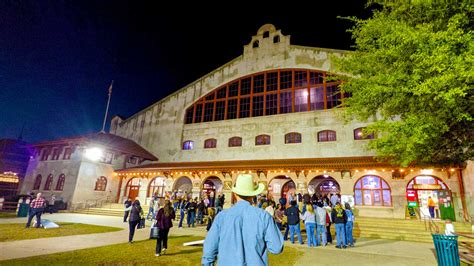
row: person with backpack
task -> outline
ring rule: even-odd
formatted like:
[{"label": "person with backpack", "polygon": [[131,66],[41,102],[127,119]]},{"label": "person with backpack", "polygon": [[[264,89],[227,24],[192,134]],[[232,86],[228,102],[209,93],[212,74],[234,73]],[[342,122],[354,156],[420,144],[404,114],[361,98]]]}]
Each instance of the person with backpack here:
[{"label": "person with backpack", "polygon": [[315,237],[316,222],[315,221],[315,215],[312,204],[307,204],[306,208],[306,212],[302,216],[300,213],[300,218],[304,221],[307,235],[308,247],[317,246],[317,243]]},{"label": "person with backpack", "polygon": [[[165,200],[165,206],[158,211],[156,217],[156,224],[159,229],[155,252],[155,256],[159,256],[164,254],[167,249],[167,243],[169,231],[171,227],[174,227],[172,222],[175,218],[175,213],[174,209],[171,205],[171,203],[169,200]],[[163,244],[163,249],[162,247]]]},{"label": "person with backpack", "polygon": [[144,215],[142,207],[140,206],[140,202],[137,198],[130,207],[126,209],[126,211],[130,211],[129,226],[129,239],[128,243],[132,244],[135,231],[136,228],[140,221]]},{"label": "person with backpack", "polygon": [[347,221],[345,225],[346,245],[351,246],[349,247],[354,247],[353,233],[354,217],[350,204],[346,202],[345,205],[345,211],[347,219]]},{"label": "person with backpack", "polygon": [[347,220],[346,214],[340,203],[341,202],[336,202],[335,206],[332,211],[331,215],[332,217],[332,221],[334,222],[336,231],[336,238],[337,242],[336,244],[336,248],[346,248],[345,229],[345,224]]},{"label": "person with backpack", "polygon": [[300,212],[297,206],[297,204],[296,200],[294,200],[290,202],[291,206],[287,209],[285,210],[285,214],[287,217],[287,221],[289,229],[290,235],[290,239],[291,243],[294,243],[294,233],[296,232],[298,239],[300,244],[303,244],[303,242],[300,229],[300,215],[299,217]]}]

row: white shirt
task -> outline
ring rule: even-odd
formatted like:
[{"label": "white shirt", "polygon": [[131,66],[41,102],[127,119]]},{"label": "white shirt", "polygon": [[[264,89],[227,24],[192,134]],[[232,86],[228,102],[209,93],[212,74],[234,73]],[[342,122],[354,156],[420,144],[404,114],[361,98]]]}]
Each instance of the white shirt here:
[{"label": "white shirt", "polygon": [[266,206],[265,211],[267,211],[273,218],[274,214],[274,209],[271,205],[267,207]]},{"label": "white shirt", "polygon": [[445,227],[445,235],[449,235],[450,236],[454,235],[453,233],[455,232],[454,227],[455,226],[451,223],[452,224],[446,224]]}]

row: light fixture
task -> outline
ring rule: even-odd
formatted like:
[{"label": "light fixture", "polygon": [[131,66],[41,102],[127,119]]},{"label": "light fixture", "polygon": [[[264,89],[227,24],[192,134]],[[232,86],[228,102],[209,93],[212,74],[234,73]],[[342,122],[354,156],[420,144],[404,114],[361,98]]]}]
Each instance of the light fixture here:
[{"label": "light fixture", "polygon": [[85,157],[93,161],[97,161],[101,159],[103,156],[103,150],[97,147],[91,147],[93,148],[89,148],[85,149]]}]

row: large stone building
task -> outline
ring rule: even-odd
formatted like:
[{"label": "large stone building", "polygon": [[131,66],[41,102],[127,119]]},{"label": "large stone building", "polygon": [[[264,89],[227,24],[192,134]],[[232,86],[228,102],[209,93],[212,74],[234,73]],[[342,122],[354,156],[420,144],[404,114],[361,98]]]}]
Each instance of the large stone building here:
[{"label": "large stone building", "polygon": [[[134,140],[159,158],[159,163],[146,164],[116,171],[121,184],[119,201],[129,197],[139,197],[145,201],[156,191],[162,194],[173,190],[191,191],[196,196],[214,190],[230,199],[230,189],[238,173],[252,173],[258,181],[267,185],[269,195],[276,198],[283,196],[292,188],[301,193],[317,193],[340,192],[345,201],[355,202],[359,215],[403,218],[408,213],[406,207],[410,201],[420,203],[422,212],[429,215],[426,207],[428,196],[433,197],[437,204],[437,217],[460,219],[467,212],[473,186],[470,180],[463,182],[461,168],[400,168],[376,162],[366,147],[372,136],[364,136],[361,130],[368,124],[355,121],[344,123],[338,116],[346,95],[340,93],[336,82],[327,78],[327,72],[331,70],[331,57],[344,55],[346,51],[290,45],[290,36],[285,36],[271,24],[263,25],[244,48],[243,54],[185,87],[128,118],[114,117],[111,122],[111,133]],[[465,179],[470,172],[464,171]]]}]

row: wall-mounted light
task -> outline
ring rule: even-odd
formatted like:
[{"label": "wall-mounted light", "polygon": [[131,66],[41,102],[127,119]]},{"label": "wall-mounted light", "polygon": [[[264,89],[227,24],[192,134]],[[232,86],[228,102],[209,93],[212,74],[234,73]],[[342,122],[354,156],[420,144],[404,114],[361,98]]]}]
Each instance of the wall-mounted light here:
[{"label": "wall-mounted light", "polygon": [[97,161],[101,159],[102,158],[104,154],[103,155],[103,150],[97,147],[91,147],[93,148],[89,148],[85,149],[85,157],[93,161]]}]

